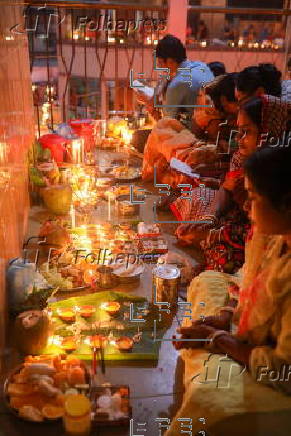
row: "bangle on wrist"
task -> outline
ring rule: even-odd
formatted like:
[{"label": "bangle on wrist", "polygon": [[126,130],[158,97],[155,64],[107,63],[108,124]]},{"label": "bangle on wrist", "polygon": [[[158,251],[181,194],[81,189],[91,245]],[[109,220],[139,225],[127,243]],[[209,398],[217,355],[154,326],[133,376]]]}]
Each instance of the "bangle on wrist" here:
[{"label": "bangle on wrist", "polygon": [[217,218],[216,216],[212,214],[207,214],[209,215],[204,215],[202,218],[203,221],[210,221],[212,225],[216,225],[217,223]]}]

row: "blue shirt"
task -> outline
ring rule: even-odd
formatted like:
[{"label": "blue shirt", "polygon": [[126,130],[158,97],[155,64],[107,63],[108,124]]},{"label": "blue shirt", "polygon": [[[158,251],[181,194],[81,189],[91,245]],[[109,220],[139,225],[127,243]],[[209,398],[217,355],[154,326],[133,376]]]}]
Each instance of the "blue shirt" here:
[{"label": "blue shirt", "polygon": [[[194,62],[186,60],[180,64],[176,74],[167,87],[163,110],[163,114],[172,118],[179,118],[184,115],[185,123],[187,127],[190,127],[192,115],[200,88],[214,79],[212,72],[206,64],[198,61]],[[181,70],[182,68],[186,70]]]}]

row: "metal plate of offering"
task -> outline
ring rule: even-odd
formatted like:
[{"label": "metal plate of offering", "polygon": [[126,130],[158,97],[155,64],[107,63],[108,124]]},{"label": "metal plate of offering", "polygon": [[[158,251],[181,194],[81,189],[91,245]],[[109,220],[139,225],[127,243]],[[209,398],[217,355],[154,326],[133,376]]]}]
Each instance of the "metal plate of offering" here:
[{"label": "metal plate of offering", "polygon": [[140,179],[141,175],[141,170],[140,168],[131,166],[123,165],[124,166],[117,167],[113,169],[112,174],[116,181],[125,182],[132,182]]},{"label": "metal plate of offering", "polygon": [[102,190],[107,189],[111,187],[113,183],[113,180],[111,178],[107,177],[100,177],[96,179],[96,189],[99,190],[104,191]]},{"label": "metal plate of offering", "polygon": [[153,291],[152,302],[165,302],[174,303],[177,301],[179,284],[180,282],[180,270],[176,266],[167,264],[165,265],[160,265],[153,269]]},{"label": "metal plate of offering", "polygon": [[145,268],[143,263],[136,263],[132,264],[129,262],[124,262],[122,263],[117,263],[113,265],[112,265],[114,273],[117,276],[120,283],[133,283],[139,280],[141,275],[144,271],[144,267]]}]

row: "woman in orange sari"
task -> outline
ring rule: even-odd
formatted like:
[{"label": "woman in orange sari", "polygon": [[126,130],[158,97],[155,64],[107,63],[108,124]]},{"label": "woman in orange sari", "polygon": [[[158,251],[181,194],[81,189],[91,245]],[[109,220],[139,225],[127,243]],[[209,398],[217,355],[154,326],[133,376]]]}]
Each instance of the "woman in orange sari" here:
[{"label": "woman in orange sari", "polygon": [[183,243],[189,245],[194,244],[201,245],[204,251],[205,261],[200,270],[205,269],[212,269],[229,273],[234,273],[241,267],[244,261],[244,253],[245,239],[250,226],[244,208],[244,203],[246,199],[246,192],[243,185],[243,163],[257,148],[265,145],[268,137],[277,144],[282,140],[287,128],[290,106],[278,98],[264,95],[250,99],[243,104],[239,112],[238,121],[239,136],[238,137],[239,149],[233,156],[228,174],[223,185],[217,194],[201,200],[201,191],[195,189],[191,205],[189,201],[179,199],[171,206],[172,210],[185,221],[193,221],[193,224],[180,225],[177,230],[177,237]]},{"label": "woman in orange sari", "polygon": [[[232,73],[219,77],[206,86],[199,99],[198,104],[203,106],[195,109],[192,121],[192,133],[176,120],[165,118],[159,121],[149,137],[145,148],[143,164],[143,180],[149,181],[154,179],[154,166],[156,170],[156,180],[160,183],[168,183],[174,190],[180,182],[198,185],[193,180],[170,168],[170,161],[172,157],[176,157],[183,162],[193,152],[201,150],[201,163],[205,164],[200,172],[203,178],[211,177],[218,178],[227,171],[231,154],[228,151],[232,133],[235,126],[238,108],[235,96],[235,84],[236,74]],[[213,144],[214,151],[203,149],[207,143]],[[205,158],[211,153],[211,162]]]}]

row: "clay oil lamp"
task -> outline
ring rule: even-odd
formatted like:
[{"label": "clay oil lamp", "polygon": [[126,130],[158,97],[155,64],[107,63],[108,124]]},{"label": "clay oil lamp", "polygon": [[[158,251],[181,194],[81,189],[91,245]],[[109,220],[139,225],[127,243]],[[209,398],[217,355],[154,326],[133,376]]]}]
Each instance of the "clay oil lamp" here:
[{"label": "clay oil lamp", "polygon": [[131,352],[133,348],[134,342],[130,337],[123,336],[116,340],[116,345],[119,351],[122,352]]},{"label": "clay oil lamp", "polygon": [[68,337],[64,337],[60,345],[63,350],[67,352],[72,352],[76,350],[78,345],[77,346],[77,341],[75,337],[74,336],[70,336]]},{"label": "clay oil lamp", "polygon": [[120,309],[120,303],[116,302],[117,301],[113,301],[109,302],[105,302],[101,304],[100,308],[105,311],[111,316],[113,316],[117,315]]},{"label": "clay oil lamp", "polygon": [[96,308],[93,306],[89,305],[85,305],[85,306],[76,307],[77,312],[78,311],[80,316],[84,318],[88,318],[92,317],[95,313],[96,312]]},{"label": "clay oil lamp", "polygon": [[63,321],[68,323],[75,322],[76,320],[76,312],[74,308],[58,308],[57,311],[59,318]]}]

